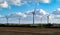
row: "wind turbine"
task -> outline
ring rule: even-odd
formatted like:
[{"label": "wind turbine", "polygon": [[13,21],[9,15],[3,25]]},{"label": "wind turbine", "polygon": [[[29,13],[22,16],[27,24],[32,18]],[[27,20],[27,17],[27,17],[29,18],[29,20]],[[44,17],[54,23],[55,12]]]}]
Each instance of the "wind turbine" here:
[{"label": "wind turbine", "polygon": [[5,17],[0,17],[1,18],[6,18],[7,21],[6,21],[8,25],[8,21],[9,17],[7,16],[3,16]]},{"label": "wind turbine", "polygon": [[54,25],[49,22],[49,16],[51,15],[48,15],[47,18],[47,24],[48,22],[47,27],[52,27]]},{"label": "wind turbine", "polygon": [[34,10],[32,14],[33,14],[33,26],[35,23],[34,24],[35,21],[35,14],[37,6],[37,4],[36,2]]},{"label": "wind turbine", "polygon": [[18,16],[19,24],[22,23],[20,22],[21,18],[25,18],[27,16],[23,13],[19,12],[15,14]]},{"label": "wind turbine", "polygon": [[20,25],[21,22],[19,21],[21,20],[21,16],[19,16],[18,20]]},{"label": "wind turbine", "polygon": [[9,18],[10,17],[6,16],[5,17],[7,21],[7,25],[8,24],[8,20]]},{"label": "wind turbine", "polygon": [[19,16],[18,21],[19,19],[19,25],[20,23],[21,18]]},{"label": "wind turbine", "polygon": [[21,15],[18,14],[20,13],[12,13],[14,14],[9,15],[13,17],[10,18],[18,18],[19,24],[20,24],[21,17],[20,19]]},{"label": "wind turbine", "polygon": [[35,15],[40,18],[40,23],[42,23],[42,17],[44,16],[40,15]]},{"label": "wind turbine", "polygon": [[40,18],[41,20],[41,24],[42,22],[42,16]]},{"label": "wind turbine", "polygon": [[49,16],[51,15],[48,15],[47,18],[47,22],[49,25]]}]

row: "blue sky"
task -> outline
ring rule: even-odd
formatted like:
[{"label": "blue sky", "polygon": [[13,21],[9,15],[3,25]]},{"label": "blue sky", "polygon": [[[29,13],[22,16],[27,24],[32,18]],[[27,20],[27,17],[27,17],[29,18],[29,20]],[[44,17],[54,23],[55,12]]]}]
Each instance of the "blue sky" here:
[{"label": "blue sky", "polygon": [[[1,15],[5,16],[9,14],[14,13],[20,15],[24,16],[23,15],[25,16],[25,14],[21,14],[24,13],[25,13],[29,11],[30,12],[32,12],[34,9],[37,3],[36,11],[37,9],[43,11],[43,13],[42,11],[43,15],[45,13],[51,13],[59,8],[60,11],[60,0],[42,0],[38,2],[34,2],[31,0],[30,2],[28,1],[25,2],[24,0],[23,1],[19,0],[2,0],[4,1],[0,0],[0,15],[3,16]],[[18,22],[17,18],[16,21],[13,21],[14,20],[16,19],[14,19],[11,21],[11,20],[9,21],[13,22]],[[29,20],[31,17],[31,23],[32,21],[32,17],[30,16],[28,16]],[[22,22],[24,21],[25,22],[24,20],[26,20],[27,22],[27,18],[23,20]],[[39,13],[40,15],[41,13],[40,13],[38,11],[37,15]],[[36,22],[41,22],[39,21],[41,20],[37,21]],[[57,19],[56,22],[58,22]],[[38,16],[36,19],[37,20]],[[0,21],[1,22],[4,20]],[[21,13],[19,13],[20,11]],[[37,1],[38,0],[36,0],[36,1]],[[3,2],[3,3],[2,4],[2,2]],[[15,13],[16,12],[18,13]],[[39,18],[40,20],[40,17]],[[59,19],[59,21],[60,21],[60,20]],[[29,22],[30,21],[28,21],[28,22]],[[46,21],[45,20],[45,22],[46,22]],[[54,21],[53,20],[53,22],[54,22]]]},{"label": "blue sky", "polygon": [[51,0],[51,2],[49,3],[38,2],[28,2],[23,4],[19,6],[11,4],[9,4],[11,8],[10,9],[8,8],[0,8],[3,10],[0,10],[0,14],[3,15],[5,15],[9,13],[16,12],[27,12],[29,9],[29,11],[34,9],[36,3],[38,4],[37,9],[43,9],[47,12],[50,13],[57,9],[58,8],[60,8],[60,2],[56,0]]}]

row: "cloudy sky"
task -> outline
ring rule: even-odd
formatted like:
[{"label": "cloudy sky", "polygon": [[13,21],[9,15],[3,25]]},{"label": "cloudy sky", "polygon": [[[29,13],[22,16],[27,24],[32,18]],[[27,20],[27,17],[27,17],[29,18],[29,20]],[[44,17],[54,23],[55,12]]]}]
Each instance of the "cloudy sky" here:
[{"label": "cloudy sky", "polygon": [[[57,9],[57,8],[60,8],[60,3],[59,0],[43,0],[43,1],[36,0],[37,2],[34,2],[35,0],[33,1],[33,0],[28,0],[32,2],[28,2],[27,0],[0,0],[0,13],[1,15],[5,15],[9,13],[12,13],[12,12],[27,12],[27,11],[33,10],[35,7],[37,3],[37,9],[42,9],[45,10],[46,12],[49,12],[49,13]],[[38,2],[39,1],[39,2]]]},{"label": "cloudy sky", "polygon": [[[17,16],[15,14],[17,14],[17,15],[24,17],[25,19],[24,20],[22,19],[24,21],[24,20],[27,20],[27,17],[29,18],[29,16],[26,15],[29,15],[30,14],[30,12],[33,12],[35,7],[36,7],[37,12],[36,12],[37,16],[40,16],[41,15],[43,16],[43,15],[50,14],[51,12],[52,14],[56,14],[55,12],[56,10],[60,10],[60,0],[0,0],[0,17],[2,17],[2,16],[10,15],[13,14],[13,16]],[[32,22],[32,16],[30,15],[31,17],[30,17],[31,18],[31,22]],[[36,20],[37,20],[36,22],[38,21],[38,19],[37,19],[38,17],[36,17]],[[2,22],[3,20],[1,19],[1,21],[0,22]],[[41,18],[39,17],[39,19]],[[16,22],[18,22],[18,20]],[[39,22],[41,21],[39,20]],[[57,14],[59,14],[57,13]],[[36,7],[37,6],[37,7]],[[53,12],[53,13],[52,12]],[[60,12],[59,13],[60,13]],[[26,17],[27,16],[27,17]],[[46,19],[46,18],[45,18]],[[43,19],[44,20],[44,19]],[[4,21],[5,22],[5,21]],[[11,21],[12,22],[12,21]],[[29,21],[28,21],[29,22]],[[54,21],[53,22],[54,22]]]}]

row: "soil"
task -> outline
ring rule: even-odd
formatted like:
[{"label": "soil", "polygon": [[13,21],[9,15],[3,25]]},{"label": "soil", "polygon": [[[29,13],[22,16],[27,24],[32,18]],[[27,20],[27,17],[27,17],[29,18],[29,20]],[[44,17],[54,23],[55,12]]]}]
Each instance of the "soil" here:
[{"label": "soil", "polygon": [[0,27],[0,35],[60,35],[60,29],[56,28],[28,28],[16,27]]}]

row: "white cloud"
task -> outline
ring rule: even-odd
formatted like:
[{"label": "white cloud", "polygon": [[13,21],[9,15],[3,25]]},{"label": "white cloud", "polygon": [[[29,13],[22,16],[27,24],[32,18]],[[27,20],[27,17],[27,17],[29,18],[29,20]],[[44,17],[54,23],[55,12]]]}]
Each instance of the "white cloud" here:
[{"label": "white cloud", "polygon": [[22,4],[21,0],[9,0],[10,3],[15,5],[20,6]]},{"label": "white cloud", "polygon": [[17,15],[22,17],[26,17],[26,14],[20,12],[16,12]]},{"label": "white cloud", "polygon": [[29,10],[31,11],[27,11],[26,14],[28,15],[32,15],[34,10]]},{"label": "white cloud", "polygon": [[56,19],[60,19],[60,15],[54,15],[55,20]]},{"label": "white cloud", "polygon": [[52,14],[50,14],[49,18],[52,19],[54,18],[54,15]]},{"label": "white cloud", "polygon": [[50,0],[42,0],[43,3],[50,3],[52,1]]},{"label": "white cloud", "polygon": [[36,17],[41,18],[45,16],[46,15],[42,16],[44,15],[36,15]]},{"label": "white cloud", "polygon": [[0,7],[4,8],[8,8],[9,6],[7,2],[5,0],[4,2],[0,4]]},{"label": "white cloud", "polygon": [[23,1],[32,2],[38,2],[49,3],[52,1],[50,0],[25,0]]},{"label": "white cloud", "polygon": [[10,6],[10,4],[17,5],[17,6],[21,6],[21,5],[26,3],[30,1],[33,2],[33,1],[37,1],[45,3],[50,3],[50,0],[0,0],[0,7],[5,8],[11,7]]},{"label": "white cloud", "polygon": [[48,14],[45,10],[41,9],[40,10],[39,12],[43,14],[44,15]]},{"label": "white cloud", "polygon": [[[45,11],[46,10],[40,9],[36,9],[35,14],[38,15],[43,15],[41,16],[45,15],[50,14]],[[26,14],[31,15],[33,14],[34,10],[30,10],[32,11],[27,11]]]},{"label": "white cloud", "polygon": [[18,17],[16,18],[20,17],[24,18],[28,16],[27,15],[23,13],[19,12],[12,12],[14,13],[10,13],[6,16],[13,17]]},{"label": "white cloud", "polygon": [[55,15],[60,15],[60,8],[57,8],[56,10],[51,13]]},{"label": "white cloud", "polygon": [[58,11],[60,11],[60,8],[57,8]]},{"label": "white cloud", "polygon": [[11,4],[19,6],[25,3],[26,2],[22,2],[21,0],[0,0],[0,7],[3,8],[8,8],[9,6],[9,9]]}]

